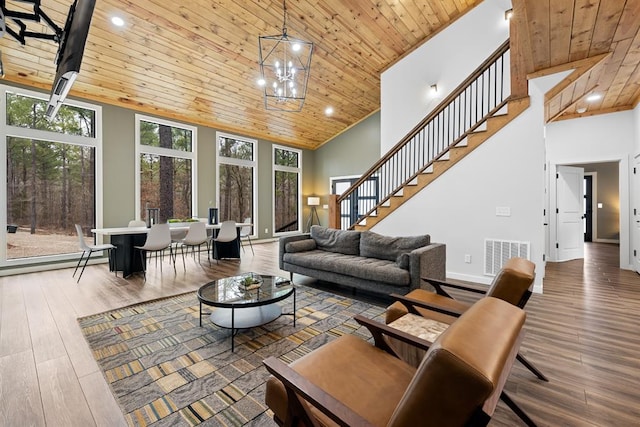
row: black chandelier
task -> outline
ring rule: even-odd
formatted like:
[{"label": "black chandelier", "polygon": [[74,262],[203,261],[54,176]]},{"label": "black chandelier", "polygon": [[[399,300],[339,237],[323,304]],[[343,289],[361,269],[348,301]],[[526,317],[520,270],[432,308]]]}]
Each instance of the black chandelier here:
[{"label": "black chandelier", "polygon": [[288,36],[286,24],[287,13],[285,0],[283,4],[283,19],[282,34],[270,36],[259,36],[259,56],[260,74],[259,85],[263,87],[265,108],[269,110],[288,111],[294,112],[301,111],[305,100],[313,48],[313,42],[305,41]]}]

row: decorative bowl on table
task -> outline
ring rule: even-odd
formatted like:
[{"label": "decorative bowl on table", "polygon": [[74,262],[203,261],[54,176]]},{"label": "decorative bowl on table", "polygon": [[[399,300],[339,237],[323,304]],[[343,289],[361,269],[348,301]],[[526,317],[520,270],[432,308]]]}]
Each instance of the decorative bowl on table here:
[{"label": "decorative bowl on table", "polygon": [[240,289],[248,291],[260,288],[263,282],[261,276],[251,273],[241,276],[238,281],[238,286],[239,284]]}]

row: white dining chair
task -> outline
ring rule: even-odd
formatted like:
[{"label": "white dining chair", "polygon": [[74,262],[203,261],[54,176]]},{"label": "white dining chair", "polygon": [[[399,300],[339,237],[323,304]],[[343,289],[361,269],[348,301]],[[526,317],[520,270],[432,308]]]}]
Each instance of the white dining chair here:
[{"label": "white dining chair", "polygon": [[144,227],[146,226],[146,222],[143,220],[130,220],[128,224],[128,227]]},{"label": "white dining chair", "polygon": [[169,224],[165,223],[160,224],[154,224],[149,230],[147,234],[147,238],[144,245],[140,246],[134,246],[135,249],[139,251],[141,262],[143,266],[143,273],[146,282],[146,270],[145,255],[149,253],[156,253],[156,266],[159,252],[161,257],[160,264],[160,268],[162,273],[162,264],[164,252],[168,248],[170,252],[170,262],[173,261],[175,270],[175,260],[173,256],[172,243]]},{"label": "white dining chair", "polygon": [[[243,253],[244,251],[244,245],[242,242],[245,237],[248,241],[250,245],[252,252],[252,254],[255,254],[250,237],[252,233],[252,226],[248,225],[250,226],[245,226],[241,227],[240,233],[240,237],[242,246]],[[249,224],[251,224],[252,218],[248,217],[249,218],[245,218],[244,223]]]},{"label": "white dining chair", "polygon": [[[76,283],[78,283],[84,271],[90,257],[92,253],[106,250],[108,252],[110,263],[112,259],[111,252],[117,248],[115,246],[109,243],[105,244],[93,245],[88,245],[85,241],[81,226],[79,224],[75,224],[75,226],[79,241],[79,246],[82,251],[81,257],[78,262],[74,271],[72,277],[74,277],[86,253],[86,257],[79,276]],[[117,278],[117,270],[114,268],[115,273]]]},{"label": "white dining chair", "polygon": [[237,234],[236,225],[235,221],[229,220],[221,223],[220,229],[217,235],[213,240],[214,252],[214,257],[217,263],[219,261],[217,244],[220,243],[232,242],[238,238]]},{"label": "white dining chair", "polygon": [[200,263],[201,247],[205,243],[207,247],[207,256],[210,265],[210,256],[209,252],[210,246],[210,238],[207,233],[206,224],[203,222],[194,222],[190,224],[188,231],[184,237],[180,242],[180,246],[183,260],[183,266],[186,271],[184,256],[184,248],[187,247],[187,254],[190,247],[192,250],[192,254],[195,260],[195,248],[198,247],[198,260]]}]

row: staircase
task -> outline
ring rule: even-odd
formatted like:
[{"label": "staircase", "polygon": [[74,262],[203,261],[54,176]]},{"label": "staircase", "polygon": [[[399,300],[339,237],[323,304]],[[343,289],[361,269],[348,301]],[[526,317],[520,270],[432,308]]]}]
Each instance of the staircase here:
[{"label": "staircase", "polygon": [[364,230],[372,227],[452,167],[529,107],[529,97],[515,97],[510,95],[508,53],[510,44],[508,40],[502,45],[423,120],[344,193],[330,199],[330,226],[335,228]]},{"label": "staircase", "polygon": [[529,107],[529,97],[507,100],[507,111],[503,114],[499,114],[489,117],[486,121],[486,129],[477,130],[469,134],[464,141],[450,148],[447,156],[440,157],[432,165],[410,182],[406,184],[387,201],[376,208],[376,210],[355,224],[353,228],[359,230],[369,229],[390,214],[396,209],[448,170],[459,161],[470,153],[502,128]]}]

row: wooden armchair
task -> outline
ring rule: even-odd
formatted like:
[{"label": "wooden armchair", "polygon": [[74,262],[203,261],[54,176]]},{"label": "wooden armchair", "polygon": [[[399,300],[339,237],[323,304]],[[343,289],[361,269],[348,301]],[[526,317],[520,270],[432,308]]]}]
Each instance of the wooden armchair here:
[{"label": "wooden armchair", "polygon": [[[272,356],[263,362],[273,377],[267,381],[265,400],[274,413],[274,419],[279,425],[292,426],[424,426],[445,426],[486,425],[493,414],[499,398],[516,406],[502,391],[518,350],[522,337],[525,314],[521,309],[495,298],[483,298],[468,310],[432,343],[423,340],[360,316],[355,316],[358,322],[368,327],[374,337],[375,345],[351,335],[345,335],[317,349],[288,365]],[[382,335],[387,335],[427,350],[426,356],[417,368],[407,364],[395,356]]]},{"label": "wooden armchair", "polygon": [[[403,296],[395,294],[392,295],[397,301],[388,307],[385,316],[385,323],[390,324],[409,312],[415,314],[450,324],[472,305],[455,299],[444,289],[448,288],[471,292],[500,299],[520,308],[524,308],[531,295],[535,274],[535,264],[528,260],[516,257],[508,260],[496,276],[487,290],[426,278],[422,279],[435,288],[436,293],[422,289],[416,289]],[[548,381],[547,377],[522,355],[518,353],[517,359],[541,380]],[[408,348],[405,359],[416,365],[424,353],[418,353],[412,348]]]}]

